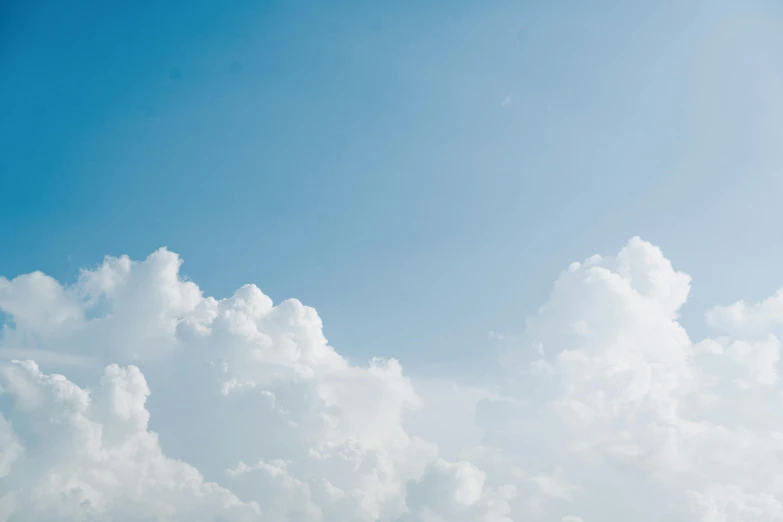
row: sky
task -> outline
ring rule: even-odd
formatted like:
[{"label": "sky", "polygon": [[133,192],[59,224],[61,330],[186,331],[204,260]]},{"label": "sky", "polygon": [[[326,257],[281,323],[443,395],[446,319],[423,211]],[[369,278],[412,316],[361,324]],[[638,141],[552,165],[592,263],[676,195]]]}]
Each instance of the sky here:
[{"label": "sky", "polygon": [[779,195],[783,190],[783,5],[773,0],[396,2],[156,2],[127,7],[79,0],[72,2],[5,2],[0,9],[0,415],[0,520],[211,520],[452,522],[676,520],[702,522],[783,522],[783,479],[772,465],[783,454],[777,362],[783,321]]}]

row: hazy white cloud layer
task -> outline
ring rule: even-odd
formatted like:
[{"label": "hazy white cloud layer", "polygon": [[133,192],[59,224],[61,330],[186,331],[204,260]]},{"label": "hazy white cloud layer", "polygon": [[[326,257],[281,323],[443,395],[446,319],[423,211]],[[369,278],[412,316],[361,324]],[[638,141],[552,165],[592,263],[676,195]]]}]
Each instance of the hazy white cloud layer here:
[{"label": "hazy white cloud layer", "polygon": [[741,302],[706,312],[711,337],[693,340],[678,322],[678,312],[689,295],[690,276],[677,272],[657,248],[635,237],[614,257],[594,257],[572,265],[556,280],[549,300],[523,324],[514,340],[494,335],[506,348],[496,379],[469,389],[444,380],[410,380],[396,360],[375,360],[356,366],[327,344],[317,312],[293,299],[276,305],[254,285],[243,286],[227,299],[206,298],[196,284],[181,277],[179,256],[162,248],[141,262],[111,257],[67,287],[40,272],[0,280],[0,309],[7,318],[0,343],[0,521],[37,521],[506,522],[515,521],[594,522],[783,522],[783,404],[778,367],[783,326],[783,292],[757,303]]}]

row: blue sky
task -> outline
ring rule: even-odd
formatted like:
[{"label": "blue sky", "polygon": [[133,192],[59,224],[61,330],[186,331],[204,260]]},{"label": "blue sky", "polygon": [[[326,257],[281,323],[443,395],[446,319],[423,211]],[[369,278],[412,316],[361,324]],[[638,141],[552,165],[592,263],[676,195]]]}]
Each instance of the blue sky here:
[{"label": "blue sky", "polygon": [[466,373],[495,357],[486,332],[521,333],[524,319],[546,300],[553,278],[571,262],[596,253],[611,254],[635,234],[660,246],[678,268],[694,276],[693,294],[683,317],[698,333],[706,306],[765,295],[770,285],[780,287],[781,223],[783,87],[781,3],[769,1],[690,1],[606,2],[217,2],[164,3],[118,7],[105,2],[17,2],[3,8],[0,90],[0,274],[9,277],[39,269],[63,281],[73,280],[79,267],[97,265],[107,253],[142,258],[164,244],[185,259],[183,270],[209,295],[226,296],[243,283],[254,282],[277,301],[292,296],[318,308],[330,341],[352,359],[394,354],[412,371]]},{"label": "blue sky", "polygon": [[783,4],[778,0],[315,2],[212,1],[112,3],[113,2],[4,2],[0,12],[0,521],[53,520],[299,522],[659,522],[781,522],[783,518],[783,365],[783,243],[779,226],[783,219]]}]

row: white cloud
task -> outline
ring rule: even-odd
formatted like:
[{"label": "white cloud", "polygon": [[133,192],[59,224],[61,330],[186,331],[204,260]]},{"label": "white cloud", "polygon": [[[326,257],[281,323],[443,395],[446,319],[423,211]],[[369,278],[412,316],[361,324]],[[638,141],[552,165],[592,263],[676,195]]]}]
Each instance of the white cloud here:
[{"label": "white cloud", "polygon": [[508,516],[510,509],[509,501],[516,496],[516,489],[512,486],[508,485],[495,489],[488,488],[486,484],[486,473],[470,463],[463,461],[452,463],[439,459],[429,465],[423,476],[417,481],[408,484],[406,499],[409,512],[401,518],[399,522],[507,522],[511,520]]},{"label": "white cloud", "polygon": [[34,332],[38,334],[45,334],[50,331],[64,328],[82,319],[82,310],[74,296],[66,290],[54,279],[40,272],[35,272],[20,276],[10,281],[0,276],[0,309],[12,316],[15,324],[15,332]]},{"label": "white cloud", "polygon": [[[123,368],[113,365],[106,368],[99,387],[92,391],[84,390],[60,375],[44,375],[33,362],[16,362],[0,367],[0,385],[14,403],[13,428],[2,423],[4,447],[0,471],[5,475],[0,494],[10,520],[145,520],[162,518],[170,520],[258,520],[258,507],[242,502],[227,490],[205,480],[194,467],[163,456],[155,434],[147,430],[148,414],[144,404],[149,391],[141,372],[134,366]],[[10,428],[26,434],[23,448]]]},{"label": "white cloud", "polygon": [[0,375],[0,520],[247,520],[348,522],[503,522],[529,520],[576,522],[583,520],[780,521],[783,492],[783,425],[778,365],[783,311],[779,293],[764,301],[712,308],[706,318],[716,336],[694,342],[677,319],[690,290],[690,277],[675,270],[659,249],[635,237],[615,257],[593,257],[572,265],[556,280],[550,299],[524,325],[503,356],[502,372],[484,387],[467,388],[442,380],[409,380],[396,360],[373,360],[362,366],[351,364],[326,342],[317,312],[295,300],[275,304],[254,285],[243,286],[227,299],[206,298],[196,284],[180,277],[180,257],[162,248],[141,262],[111,257],[67,287],[40,272],[0,281],[0,309],[11,318],[0,339],[0,358],[35,358],[39,362],[2,362]]},{"label": "white cloud", "polygon": [[763,337],[773,332],[779,335],[783,326],[783,288],[771,296],[757,303],[749,303],[743,300],[728,306],[715,306],[706,313],[707,323],[717,331],[749,338]]},{"label": "white cloud", "polygon": [[783,521],[783,506],[776,498],[769,494],[750,494],[746,493],[736,486],[714,485],[703,493],[689,492],[693,512],[700,522],[741,522],[758,521],[762,522]]}]

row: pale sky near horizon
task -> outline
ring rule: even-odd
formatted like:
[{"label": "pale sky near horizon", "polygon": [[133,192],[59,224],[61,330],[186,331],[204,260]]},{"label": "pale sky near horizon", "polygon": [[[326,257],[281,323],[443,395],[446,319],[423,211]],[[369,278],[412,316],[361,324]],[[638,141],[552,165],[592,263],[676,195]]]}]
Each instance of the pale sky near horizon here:
[{"label": "pale sky near horizon", "polygon": [[[783,522],[783,476],[772,469],[783,451],[777,419],[779,350],[783,204],[783,4],[771,0],[542,2],[197,2],[120,6],[100,2],[9,2],[0,9],[0,317],[0,521],[7,520],[222,520],[318,521],[454,522],[675,520],[709,522]],[[632,507],[604,500],[618,487]],[[189,477],[190,493],[154,486],[184,482]],[[6,361],[36,358],[40,370]]]}]

